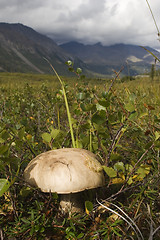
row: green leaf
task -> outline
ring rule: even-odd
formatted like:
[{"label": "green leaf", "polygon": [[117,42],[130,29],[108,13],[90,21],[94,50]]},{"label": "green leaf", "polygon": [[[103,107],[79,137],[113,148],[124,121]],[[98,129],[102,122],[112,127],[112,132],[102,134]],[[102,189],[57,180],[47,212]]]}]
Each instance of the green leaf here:
[{"label": "green leaf", "polygon": [[77,237],[77,239],[82,239],[84,237],[84,233],[80,233]]},{"label": "green leaf", "polygon": [[86,94],[82,92],[79,92],[77,95],[77,99],[79,100],[83,100],[84,99]]},{"label": "green leaf", "polygon": [[54,199],[58,199],[58,194],[56,193],[52,193],[52,198]]},{"label": "green leaf", "polygon": [[113,232],[119,237],[123,237],[122,236],[118,231],[119,231],[118,227],[116,230],[116,228],[112,228]]},{"label": "green leaf", "polygon": [[35,226],[33,225],[29,233],[31,237],[33,235]]},{"label": "green leaf", "polygon": [[30,187],[28,187],[24,186],[20,191],[20,195],[22,198],[26,198],[32,191]]},{"label": "green leaf", "polygon": [[34,229],[36,233],[37,232],[40,230],[40,225],[36,225]]},{"label": "green leaf", "polygon": [[81,74],[82,73],[82,69],[81,68],[77,68],[76,71],[77,74]]},{"label": "green leaf", "polygon": [[6,141],[4,139],[0,138],[0,144],[4,143]]},{"label": "green leaf", "polygon": [[117,173],[112,167],[102,166],[107,175],[112,178],[112,177],[116,177],[117,175]]},{"label": "green leaf", "polygon": [[25,224],[29,224],[30,226],[30,221],[24,218],[21,218],[21,219]]},{"label": "green leaf", "polygon": [[129,95],[129,99],[132,101],[136,101],[135,100],[137,97],[135,93],[133,93]]},{"label": "green leaf", "polygon": [[24,136],[25,132],[25,127],[23,127],[19,130],[18,135],[19,139],[22,140]]},{"label": "green leaf", "polygon": [[127,119],[132,120],[137,119],[138,113],[135,111],[133,111],[129,116],[129,118]]},{"label": "green leaf", "polygon": [[143,112],[139,114],[139,118],[144,118],[142,117],[148,116],[148,112]]},{"label": "green leaf", "polygon": [[94,109],[95,107],[95,105],[93,104],[87,104],[81,103],[80,106],[83,111],[90,111]]},{"label": "green leaf", "polygon": [[96,109],[99,111],[103,110],[106,111],[106,107],[103,106],[98,103],[96,105]]},{"label": "green leaf", "polygon": [[74,72],[74,68],[73,67],[69,67],[68,69],[70,72]]},{"label": "green leaf", "polygon": [[147,165],[143,165],[141,166],[140,166],[136,172],[137,173],[139,177],[143,179],[145,176],[146,178],[146,174],[147,176],[150,172],[151,166]]},{"label": "green leaf", "polygon": [[93,209],[93,203],[89,201],[85,201],[85,208],[87,213],[91,212]]},{"label": "green leaf", "polygon": [[[52,138],[55,139],[59,135],[60,131],[59,129],[52,129],[51,134],[50,134]],[[49,140],[49,139],[48,140]],[[49,141],[50,142],[50,141]]]},{"label": "green leaf", "polygon": [[8,179],[0,179],[0,197],[7,191],[10,186],[10,181],[9,183]]},{"label": "green leaf", "polygon": [[101,106],[105,107],[105,108],[110,106],[110,101],[108,100],[102,99],[104,100],[99,100],[98,102]]},{"label": "green leaf", "polygon": [[133,112],[135,109],[135,107],[133,103],[131,103],[133,102],[129,103],[125,105],[125,109],[130,112]]},{"label": "green leaf", "polygon": [[124,180],[121,178],[115,177],[117,178],[113,178],[112,180],[112,184],[120,184],[124,183]]},{"label": "green leaf", "polygon": [[79,148],[83,148],[83,145],[82,140],[78,139],[76,139],[76,147]]},{"label": "green leaf", "polygon": [[70,66],[74,64],[73,63],[71,60],[68,60],[66,63],[66,65]]},{"label": "green leaf", "polygon": [[85,79],[85,75],[81,75],[80,78],[81,80]]},{"label": "green leaf", "polygon": [[9,157],[1,156],[0,159],[0,161],[3,161],[3,164],[13,164],[18,165],[20,163],[20,159],[16,157]]},{"label": "green leaf", "polygon": [[150,149],[151,145],[152,147],[153,142],[151,141],[145,145],[145,149],[148,149],[146,150]]},{"label": "green leaf", "polygon": [[102,92],[102,95],[104,98],[108,98],[109,95],[108,92],[104,91],[106,92]]},{"label": "green leaf", "polygon": [[114,165],[114,169],[117,171],[120,171],[125,172],[125,168],[123,162],[118,162]]},{"label": "green leaf", "polygon": [[7,140],[10,136],[10,134],[5,130],[4,130],[0,133],[0,136],[3,140]]},{"label": "green leaf", "polygon": [[122,160],[122,156],[120,154],[116,153],[112,153],[110,157],[110,160],[113,161],[118,161]]},{"label": "green leaf", "polygon": [[127,183],[129,184],[127,185],[131,185],[133,182],[132,177],[130,177]]},{"label": "green leaf", "polygon": [[131,172],[133,170],[133,166],[130,164],[125,164],[125,167],[126,171]]},{"label": "green leaf", "polygon": [[0,148],[0,155],[1,155],[8,151],[9,147],[8,145],[2,145]]},{"label": "green leaf", "polygon": [[160,137],[160,132],[156,131],[155,134],[155,140],[158,140]]},{"label": "green leaf", "polygon": [[103,124],[105,122],[106,118],[105,113],[106,115],[105,111],[102,111],[101,109],[100,113],[95,113],[92,117],[92,122],[93,122],[99,125]]},{"label": "green leaf", "polygon": [[45,142],[50,143],[51,139],[51,135],[48,133],[43,133],[42,136],[42,138]]}]

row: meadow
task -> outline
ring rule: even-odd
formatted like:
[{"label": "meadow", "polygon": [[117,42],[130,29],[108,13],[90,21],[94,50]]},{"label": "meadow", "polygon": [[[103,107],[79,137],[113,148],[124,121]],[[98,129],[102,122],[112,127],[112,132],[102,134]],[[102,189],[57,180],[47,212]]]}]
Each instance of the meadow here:
[{"label": "meadow", "polygon": [[[0,239],[7,239],[109,239],[160,239],[160,131],[160,77],[155,75],[154,80],[148,77],[140,78],[130,81],[122,81],[117,75],[111,79],[89,79],[76,76],[68,78],[62,77],[70,111],[76,147],[87,149],[99,156],[105,173],[106,184],[100,191],[97,198],[104,206],[100,206],[95,198],[90,198],[83,214],[73,214],[69,216],[65,216],[58,211],[59,197],[55,194],[43,193],[39,190],[28,185],[23,178],[23,172],[30,160],[40,153],[53,149],[73,147],[72,142],[62,88],[56,76],[52,75],[45,75],[10,73],[0,73],[0,206]],[[107,210],[105,206],[113,210]]]}]

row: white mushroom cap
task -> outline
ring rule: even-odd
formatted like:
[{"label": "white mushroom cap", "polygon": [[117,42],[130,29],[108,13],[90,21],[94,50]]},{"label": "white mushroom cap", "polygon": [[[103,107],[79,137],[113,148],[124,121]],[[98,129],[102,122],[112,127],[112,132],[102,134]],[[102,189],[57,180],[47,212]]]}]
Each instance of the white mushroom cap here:
[{"label": "white mushroom cap", "polygon": [[63,149],[59,149],[53,150],[40,154],[29,163],[24,172],[24,177],[27,182],[31,185],[40,188],[44,192],[56,192],[59,194],[65,194],[83,191],[83,190],[88,189],[96,188],[104,185],[104,177],[102,167],[98,160],[96,155],[87,150],[74,148],[65,148]]}]

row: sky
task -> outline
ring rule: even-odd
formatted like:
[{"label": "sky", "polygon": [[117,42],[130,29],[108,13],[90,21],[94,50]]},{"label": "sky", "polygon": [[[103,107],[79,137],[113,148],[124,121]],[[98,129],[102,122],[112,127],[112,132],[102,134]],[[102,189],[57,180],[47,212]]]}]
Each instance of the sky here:
[{"label": "sky", "polygon": [[[59,44],[71,41],[77,41],[86,44],[94,44],[100,41],[103,45],[107,46],[119,43],[140,45],[153,47],[159,49],[160,49],[160,42],[158,39],[158,32],[147,4],[146,0],[24,0],[0,0],[0,22],[15,23],[21,23],[32,28],[40,33],[47,35]],[[160,30],[160,0],[148,0],[158,27]]]}]

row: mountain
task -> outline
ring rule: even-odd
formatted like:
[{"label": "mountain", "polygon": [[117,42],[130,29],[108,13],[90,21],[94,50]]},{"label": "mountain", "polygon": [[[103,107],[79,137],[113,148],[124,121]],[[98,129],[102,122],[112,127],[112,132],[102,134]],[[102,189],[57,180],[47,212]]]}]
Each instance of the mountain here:
[{"label": "mountain", "polygon": [[[131,75],[135,75],[145,73],[151,69],[151,65],[154,64],[154,57],[146,51],[146,50],[139,46],[134,45],[118,44],[110,46],[104,46],[100,43],[92,45],[85,45],[81,43],[75,42],[71,42],[60,45],[65,51],[81,59],[85,63],[86,63],[91,71],[101,74],[108,75],[112,74],[114,70],[119,71],[122,66],[124,66],[123,74]],[[150,51],[157,56],[160,56],[160,53],[153,49],[148,47],[145,47]]]},{"label": "mountain", "polygon": [[16,24],[0,23],[0,71],[19,72],[25,72],[46,73],[50,73],[51,69],[48,63],[44,59],[44,57],[48,59],[53,65],[59,74],[67,74],[68,70],[64,63],[68,60],[73,58],[68,53],[64,52],[64,50],[60,47],[51,39],[39,33],[28,27],[21,24]]},{"label": "mountain", "polygon": [[[75,68],[78,67],[82,68],[85,75],[110,76],[113,74],[113,70],[118,71],[124,66],[123,74],[130,75],[135,75],[145,73],[151,69],[151,66],[154,62],[154,57],[142,48],[135,45],[131,45],[119,44],[111,46],[104,46],[100,43],[92,45],[86,45],[76,42],[70,42],[58,46],[53,40],[37,32],[31,28],[20,24],[16,24],[0,23],[0,71],[17,72],[49,73],[53,72],[52,71],[49,65],[44,58],[47,58],[52,64],[56,70],[61,75],[68,75],[70,74],[66,65],[65,62],[73,59]],[[147,48],[159,58],[160,54],[155,49]]]}]

